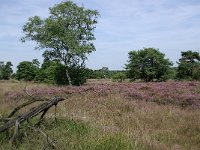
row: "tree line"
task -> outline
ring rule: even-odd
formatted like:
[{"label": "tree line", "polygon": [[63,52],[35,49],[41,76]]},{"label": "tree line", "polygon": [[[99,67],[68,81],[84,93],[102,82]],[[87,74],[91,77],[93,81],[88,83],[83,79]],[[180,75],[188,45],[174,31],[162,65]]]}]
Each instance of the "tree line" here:
[{"label": "tree line", "polygon": [[130,51],[128,61],[124,68],[124,71],[111,71],[106,67],[101,68],[103,69],[95,70],[87,69],[85,63],[89,54],[96,50],[93,43],[95,39],[94,31],[98,22],[99,12],[96,10],[87,9],[83,6],[79,6],[71,0],[54,5],[54,6],[49,9],[49,15],[46,19],[39,16],[30,17],[22,28],[24,35],[21,39],[22,42],[32,41],[36,41],[36,49],[43,50],[43,56],[44,60],[41,66],[37,59],[30,61],[26,61],[20,62],[17,68],[16,74],[13,74],[11,62],[4,63],[0,63],[0,79],[8,80],[12,77],[18,80],[41,82],[62,85],[81,85],[86,82],[86,79],[91,78],[111,78],[115,81],[122,81],[128,77],[131,81],[140,80],[148,82],[153,81],[165,81],[169,79],[200,80],[200,64],[199,62],[200,58],[199,53],[190,50],[181,53],[181,57],[178,62],[178,67],[172,67],[173,63],[168,59],[165,58],[165,54],[161,53],[159,49],[151,48],[146,48],[139,50]]},{"label": "tree line", "polygon": [[[161,53],[159,49],[151,48],[146,48],[136,51],[129,51],[129,58],[127,64],[125,64],[125,70],[110,70],[106,67],[96,70],[89,69],[85,67],[74,67],[68,68],[71,79],[72,85],[81,85],[85,83],[87,79],[113,79],[113,81],[122,81],[128,78],[131,81],[141,80],[147,82],[157,81],[176,80],[200,80],[200,57],[199,53],[191,50],[181,52],[181,57],[177,63],[179,65],[176,67],[172,67],[173,63],[169,59],[165,58],[165,54]],[[24,61],[19,63],[16,73],[13,74],[12,63],[8,61],[5,65],[2,61],[0,64],[0,79],[7,80],[13,78],[13,79],[43,83],[62,85],[70,85],[65,71],[67,67],[61,63],[57,60],[50,60],[45,57],[43,62],[40,66],[40,62],[36,59],[31,60],[33,61]]]}]

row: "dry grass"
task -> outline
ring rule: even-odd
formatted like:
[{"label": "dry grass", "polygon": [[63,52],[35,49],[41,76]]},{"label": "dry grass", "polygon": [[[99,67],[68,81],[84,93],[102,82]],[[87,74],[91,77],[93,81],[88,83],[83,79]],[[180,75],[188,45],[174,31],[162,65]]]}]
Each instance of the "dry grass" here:
[{"label": "dry grass", "polygon": [[[196,150],[200,149],[200,110],[189,106],[184,108],[172,104],[164,105],[159,105],[153,102],[140,101],[127,99],[119,93],[112,93],[99,96],[100,95],[86,94],[84,92],[80,94],[75,94],[71,97],[63,102],[60,103],[58,107],[58,112],[57,116],[63,120],[68,120],[67,123],[62,122],[54,127],[44,129],[57,140],[56,142],[60,145],[60,149],[128,149],[143,149],[182,150],[190,150],[191,149]],[[14,107],[20,101],[13,101],[10,103],[6,101],[6,93],[9,91],[21,92],[19,87],[23,87],[26,83],[10,82],[0,82],[1,91],[0,94],[0,113],[9,112],[6,109]],[[34,141],[31,139],[26,139],[20,148],[25,149],[24,147],[36,144],[40,145],[34,149],[40,149],[45,140]],[[28,88],[46,88],[49,86],[29,83]],[[52,109],[48,114],[47,118],[52,118],[54,113]],[[6,148],[5,144],[2,148]],[[43,138],[39,137],[37,138],[41,139]]]},{"label": "dry grass", "polygon": [[199,117],[200,110],[183,109],[179,107],[175,106],[170,106],[158,105],[154,103],[140,102],[132,101],[128,101],[123,99],[118,95],[113,95],[108,97],[95,98],[87,97],[75,97],[60,104],[60,116],[70,118],[81,120],[102,128],[104,132],[102,134],[108,134],[116,133],[126,135],[127,138],[137,143],[144,145],[150,149],[200,149],[200,115]]}]

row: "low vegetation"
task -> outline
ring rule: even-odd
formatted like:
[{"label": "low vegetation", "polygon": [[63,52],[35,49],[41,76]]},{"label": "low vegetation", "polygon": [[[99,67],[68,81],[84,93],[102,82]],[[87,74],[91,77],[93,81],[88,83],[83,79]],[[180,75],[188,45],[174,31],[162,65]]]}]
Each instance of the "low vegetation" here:
[{"label": "low vegetation", "polygon": [[[44,84],[37,84],[12,81],[13,82],[2,82],[0,87],[4,87],[0,94],[1,98],[0,104],[1,115],[8,114],[11,109],[28,99],[28,97],[19,87],[27,86],[27,90],[31,95],[39,97],[50,97],[53,95],[58,95],[66,98],[66,100],[60,103],[57,110],[57,123],[54,119],[54,110],[52,109],[47,115],[45,121],[37,128],[43,130],[56,144],[61,149],[120,149],[179,149],[200,149],[200,139],[199,137],[200,133],[199,102],[200,82],[176,82],[146,83],[91,83],[78,87],[62,87],[48,86]],[[27,128],[27,136],[23,135],[23,129],[21,129],[16,149],[34,149],[51,148],[45,138],[38,132]],[[9,146],[8,141],[9,137],[4,134],[0,134],[1,149],[14,149]],[[67,99],[69,94],[72,95]],[[33,123],[37,120],[32,120]]]}]

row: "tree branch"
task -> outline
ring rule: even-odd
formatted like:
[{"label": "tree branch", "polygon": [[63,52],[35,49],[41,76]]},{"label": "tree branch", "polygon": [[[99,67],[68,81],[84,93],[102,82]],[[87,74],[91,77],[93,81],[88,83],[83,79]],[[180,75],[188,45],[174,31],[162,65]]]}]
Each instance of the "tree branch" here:
[{"label": "tree branch", "polygon": [[13,126],[15,126],[13,125],[17,122],[16,121],[20,123],[25,121],[26,120],[27,120],[34,117],[40,113],[45,111],[52,107],[53,106],[58,104],[58,102],[65,100],[62,98],[56,97],[54,98],[53,98],[49,101],[41,104],[38,106],[31,109],[27,112],[12,119],[5,123],[4,125],[0,126],[0,132],[2,132],[8,129]]}]

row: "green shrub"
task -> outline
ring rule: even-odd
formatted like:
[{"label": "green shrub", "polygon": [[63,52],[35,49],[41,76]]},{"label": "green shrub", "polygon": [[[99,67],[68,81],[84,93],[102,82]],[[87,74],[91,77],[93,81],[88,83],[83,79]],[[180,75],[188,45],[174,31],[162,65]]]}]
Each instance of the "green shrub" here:
[{"label": "green shrub", "polygon": [[19,80],[32,81],[34,79],[38,72],[39,68],[35,66],[32,62],[26,61],[22,61],[24,62],[19,62],[21,63],[17,66],[16,79]]},{"label": "green shrub", "polygon": [[[64,65],[56,61],[53,61],[49,63],[48,66],[46,64],[45,68],[41,68],[35,78],[36,83],[37,82],[41,82],[51,84],[64,85],[68,85],[69,83],[66,74],[66,69]],[[77,86],[81,85],[85,83],[87,78],[87,69],[86,69],[82,67],[70,67],[69,69],[68,67],[69,74],[71,78],[72,82],[72,85],[77,85]]]},{"label": "green shrub", "polygon": [[117,73],[112,76],[112,80],[115,81],[121,82],[125,80],[126,79],[126,75],[124,73],[120,72]]}]

